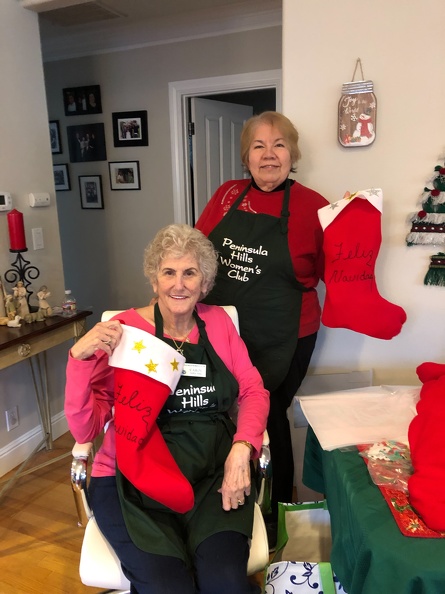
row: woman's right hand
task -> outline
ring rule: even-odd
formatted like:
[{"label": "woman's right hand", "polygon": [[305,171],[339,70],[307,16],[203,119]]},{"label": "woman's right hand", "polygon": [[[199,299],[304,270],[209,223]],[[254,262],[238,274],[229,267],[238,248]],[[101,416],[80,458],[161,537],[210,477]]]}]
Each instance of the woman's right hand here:
[{"label": "woman's right hand", "polygon": [[70,352],[73,358],[79,360],[87,359],[93,355],[97,350],[102,350],[110,356],[121,340],[122,332],[122,328],[121,323],[117,320],[109,320],[111,321],[97,323],[94,327],[75,343]]}]

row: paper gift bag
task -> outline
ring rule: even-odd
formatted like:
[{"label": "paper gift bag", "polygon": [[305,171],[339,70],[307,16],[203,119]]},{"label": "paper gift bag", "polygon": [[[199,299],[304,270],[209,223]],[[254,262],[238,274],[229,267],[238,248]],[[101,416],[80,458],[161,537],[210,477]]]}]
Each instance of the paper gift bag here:
[{"label": "paper gift bag", "polygon": [[315,502],[288,504],[279,503],[278,514],[277,552],[267,570],[265,582],[265,594],[333,594],[344,591],[334,576],[329,562],[331,547],[330,517],[325,501]]}]

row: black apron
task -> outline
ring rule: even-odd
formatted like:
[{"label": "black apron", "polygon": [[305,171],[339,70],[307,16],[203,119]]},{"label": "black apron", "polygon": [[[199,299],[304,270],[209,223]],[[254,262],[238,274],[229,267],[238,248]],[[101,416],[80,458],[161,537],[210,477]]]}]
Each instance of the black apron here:
[{"label": "black apron", "polygon": [[250,188],[251,184],[244,190],[209,236],[219,254],[219,265],[215,286],[205,300],[208,304],[233,305],[238,309],[241,336],[246,344],[252,362],[259,370],[266,388],[272,391],[280,385],[286,376],[297,345],[302,299],[302,293],[308,291],[295,277],[288,244],[288,228],[290,189],[290,179],[285,186],[280,218],[265,214],[253,213],[237,210]]},{"label": "black apron", "polygon": [[[175,391],[167,400],[157,421],[163,436],[177,464],[194,488],[195,504],[191,511],[184,514],[177,513],[141,493],[116,468],[116,477],[120,501],[127,529],[136,546],[151,553],[179,557],[189,565],[196,547],[209,536],[224,530],[233,530],[251,537],[255,496],[253,488],[251,496],[246,498],[245,505],[229,512],[222,509],[222,497],[218,490],[222,484],[225,461],[230,450],[236,428],[227,413],[238,395],[239,387],[237,381],[214,350],[208,339],[204,321],[194,312],[200,337],[197,345],[186,343],[182,346],[187,364],[205,365],[205,378],[194,375],[183,375],[179,381]],[[172,340],[163,337],[163,321],[156,303],[155,308],[156,337],[176,348]]]}]

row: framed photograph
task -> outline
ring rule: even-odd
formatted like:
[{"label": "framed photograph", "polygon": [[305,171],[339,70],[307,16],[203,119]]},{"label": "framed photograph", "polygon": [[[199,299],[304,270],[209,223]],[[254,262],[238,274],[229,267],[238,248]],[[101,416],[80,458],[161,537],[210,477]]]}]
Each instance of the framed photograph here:
[{"label": "framed photograph", "polygon": [[140,190],[141,188],[140,182],[139,165],[139,161],[129,161],[125,162],[109,162],[110,184],[112,190]]},{"label": "framed photograph", "polygon": [[68,126],[67,130],[70,160],[72,163],[77,162],[100,161],[107,159],[105,140],[104,123],[97,123],[95,124],[88,124],[76,126]]},{"label": "framed photograph", "polygon": [[70,181],[68,168],[68,164],[58,164],[53,166],[55,188],[56,191],[67,191],[71,189],[70,185]]},{"label": "framed photograph", "polygon": [[51,150],[52,154],[61,154],[62,150],[60,134],[59,122],[58,120],[49,121],[50,142],[51,146]]},{"label": "framed photograph", "polygon": [[104,209],[101,176],[99,175],[94,175],[92,176],[79,176],[79,180],[81,204],[82,209]]},{"label": "framed photograph", "polygon": [[119,147],[129,146],[133,147],[138,146],[148,146],[148,136],[147,111],[134,111],[130,112],[118,112],[112,113],[113,126],[114,146]]},{"label": "framed photograph", "polygon": [[66,116],[70,116],[92,114],[102,113],[100,86],[98,85],[66,88],[63,89],[63,98],[65,114]]}]

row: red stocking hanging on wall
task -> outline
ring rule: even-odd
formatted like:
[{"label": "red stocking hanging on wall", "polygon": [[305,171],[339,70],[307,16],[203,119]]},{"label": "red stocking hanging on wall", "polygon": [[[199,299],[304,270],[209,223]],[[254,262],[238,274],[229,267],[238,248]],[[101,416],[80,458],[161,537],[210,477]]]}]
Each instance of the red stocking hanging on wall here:
[{"label": "red stocking hanging on wall", "polygon": [[326,294],[322,317],[322,321],[325,326],[335,328],[345,328],[380,339],[390,339],[399,334],[406,319],[406,313],[402,308],[384,299],[378,292],[375,277],[375,266],[381,243],[382,190],[378,189],[371,189],[356,193],[317,211],[324,234],[323,246],[325,257],[325,268],[324,277],[326,288]]}]

